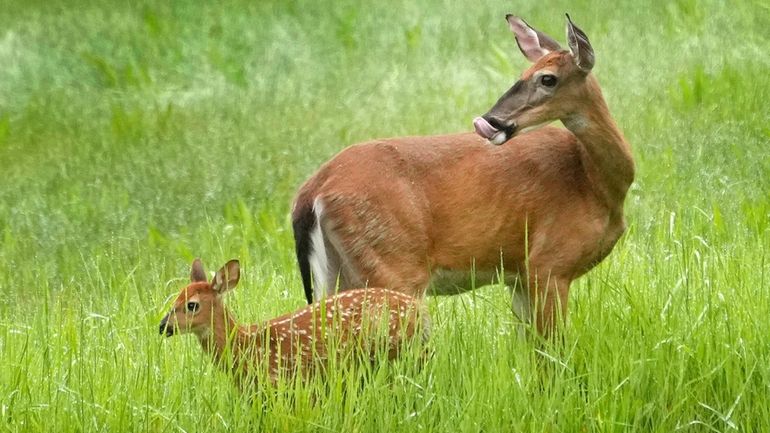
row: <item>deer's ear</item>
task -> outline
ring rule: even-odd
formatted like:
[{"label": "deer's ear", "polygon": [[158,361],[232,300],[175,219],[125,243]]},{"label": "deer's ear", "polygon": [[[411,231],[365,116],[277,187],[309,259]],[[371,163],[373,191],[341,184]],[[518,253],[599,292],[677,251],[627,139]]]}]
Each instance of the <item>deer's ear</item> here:
[{"label": "deer's ear", "polygon": [[569,46],[578,68],[585,72],[590,72],[594,65],[595,61],[594,51],[586,34],[572,22],[568,14],[566,14],[567,20],[567,37]]},{"label": "deer's ear", "polygon": [[212,289],[219,294],[222,294],[234,288],[238,283],[240,276],[239,260],[230,260],[216,273],[211,282]]},{"label": "deer's ear", "polygon": [[560,45],[552,38],[528,25],[524,20],[509,13],[506,17],[509,27],[514,34],[518,45],[522,53],[529,61],[534,63],[547,54],[561,49]]},{"label": "deer's ear", "polygon": [[207,281],[207,279],[205,271],[201,261],[199,258],[196,258],[192,264],[190,276],[191,282],[198,282]]}]

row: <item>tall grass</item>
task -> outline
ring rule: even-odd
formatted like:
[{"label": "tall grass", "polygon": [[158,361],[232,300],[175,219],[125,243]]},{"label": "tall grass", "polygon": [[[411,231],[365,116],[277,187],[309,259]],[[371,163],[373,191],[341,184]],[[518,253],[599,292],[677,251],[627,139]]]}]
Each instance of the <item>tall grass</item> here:
[{"label": "tall grass", "polygon": [[[611,6],[590,0],[519,4],[341,0],[333,2],[122,2],[8,1],[0,9],[0,363],[0,425],[7,431],[718,431],[763,432],[770,430],[770,293],[770,109],[769,8],[760,1],[681,0],[653,5],[623,0]],[[213,266],[238,256],[244,271],[242,286],[228,301],[241,319],[256,322],[303,305],[287,216],[293,191],[315,168],[346,145],[373,137],[467,131],[473,117],[486,111],[526,65],[501,17],[512,11],[561,40],[565,10],[588,33],[597,54],[597,74],[614,115],[633,147],[639,174],[627,200],[628,232],[606,261],[574,284],[563,345],[542,347],[516,338],[506,289],[494,285],[463,296],[429,299],[434,316],[434,358],[419,372],[403,362],[366,372],[342,371],[304,385],[287,383],[277,391],[264,387],[244,396],[206,359],[192,339],[163,340],[156,326],[196,255]]]}]

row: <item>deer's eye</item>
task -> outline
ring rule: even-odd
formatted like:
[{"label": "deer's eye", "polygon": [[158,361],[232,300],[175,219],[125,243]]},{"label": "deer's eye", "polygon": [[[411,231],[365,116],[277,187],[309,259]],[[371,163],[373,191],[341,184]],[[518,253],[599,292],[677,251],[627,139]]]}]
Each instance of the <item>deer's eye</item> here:
[{"label": "deer's eye", "polygon": [[553,87],[557,84],[557,80],[556,76],[550,74],[546,74],[541,76],[539,80],[541,85],[545,87],[549,87],[549,88]]},{"label": "deer's eye", "polygon": [[188,302],[186,305],[186,310],[189,312],[194,313],[198,311],[200,306],[198,302]]}]

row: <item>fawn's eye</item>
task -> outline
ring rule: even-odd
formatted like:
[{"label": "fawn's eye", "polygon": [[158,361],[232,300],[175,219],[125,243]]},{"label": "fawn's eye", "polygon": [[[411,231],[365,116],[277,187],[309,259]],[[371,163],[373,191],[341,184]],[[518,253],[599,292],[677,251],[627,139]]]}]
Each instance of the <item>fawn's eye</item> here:
[{"label": "fawn's eye", "polygon": [[198,302],[188,302],[186,305],[186,310],[193,313],[197,312],[200,306]]},{"label": "fawn's eye", "polygon": [[557,84],[557,80],[556,76],[550,74],[546,74],[541,76],[539,80],[540,84],[546,87],[553,87]]}]

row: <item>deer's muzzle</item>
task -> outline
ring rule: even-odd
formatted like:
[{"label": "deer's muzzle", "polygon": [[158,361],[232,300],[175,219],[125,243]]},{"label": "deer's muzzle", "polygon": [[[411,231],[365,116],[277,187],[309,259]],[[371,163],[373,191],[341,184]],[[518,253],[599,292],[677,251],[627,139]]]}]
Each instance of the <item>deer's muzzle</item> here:
[{"label": "deer's muzzle", "polygon": [[516,125],[506,126],[495,120],[495,119],[486,115],[475,118],[473,123],[477,134],[486,139],[491,143],[495,145],[499,145],[504,143],[514,135],[516,129]]},{"label": "deer's muzzle", "polygon": [[159,334],[162,335],[169,337],[174,335],[174,327],[172,326],[168,326],[168,315],[164,316],[160,323],[159,330]]}]

